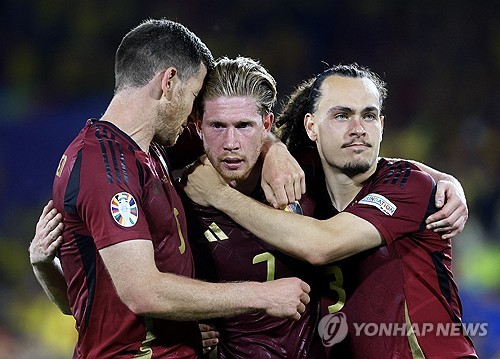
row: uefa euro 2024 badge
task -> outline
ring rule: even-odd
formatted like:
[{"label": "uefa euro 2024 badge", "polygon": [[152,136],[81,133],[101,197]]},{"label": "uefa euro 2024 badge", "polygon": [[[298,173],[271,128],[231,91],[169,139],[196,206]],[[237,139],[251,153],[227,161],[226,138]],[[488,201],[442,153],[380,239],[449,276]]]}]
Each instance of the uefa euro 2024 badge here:
[{"label": "uefa euro 2024 badge", "polygon": [[137,222],[138,218],[138,210],[136,201],[134,197],[130,194],[126,192],[121,192],[114,195],[111,200],[110,205],[111,214],[116,223],[124,227],[130,227],[134,226]]}]

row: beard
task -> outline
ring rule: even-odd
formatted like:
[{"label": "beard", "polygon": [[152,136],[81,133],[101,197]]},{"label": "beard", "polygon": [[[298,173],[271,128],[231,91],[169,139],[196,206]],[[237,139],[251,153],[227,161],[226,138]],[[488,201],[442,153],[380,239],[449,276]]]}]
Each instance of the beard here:
[{"label": "beard", "polygon": [[182,132],[182,124],[181,120],[183,116],[181,112],[174,107],[171,107],[167,109],[159,109],[157,112],[157,124],[158,128],[154,136],[154,141],[164,146],[169,147],[173,146]]},{"label": "beard", "polygon": [[364,161],[360,162],[349,162],[340,168],[343,173],[349,177],[353,177],[359,174],[365,173],[366,172],[370,169],[371,165],[367,161]]}]

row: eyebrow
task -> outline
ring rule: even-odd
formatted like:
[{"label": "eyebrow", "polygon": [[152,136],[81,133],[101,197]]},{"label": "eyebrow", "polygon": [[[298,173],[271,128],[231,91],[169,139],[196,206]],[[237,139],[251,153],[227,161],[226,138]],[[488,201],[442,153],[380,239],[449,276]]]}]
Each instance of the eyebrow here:
[{"label": "eyebrow", "polygon": [[[327,114],[330,114],[335,112],[339,112],[354,113],[355,111],[351,108],[343,106],[333,106],[335,107],[331,107],[327,112]],[[377,107],[373,106],[368,106],[370,107],[366,107],[360,112],[364,113],[369,112],[378,112],[379,110]]]}]

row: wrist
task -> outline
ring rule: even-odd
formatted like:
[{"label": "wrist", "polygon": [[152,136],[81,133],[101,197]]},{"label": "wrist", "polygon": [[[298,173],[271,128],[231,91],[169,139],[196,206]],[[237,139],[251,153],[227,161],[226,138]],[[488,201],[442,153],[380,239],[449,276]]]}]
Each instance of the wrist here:
[{"label": "wrist", "polygon": [[32,267],[39,269],[53,268],[54,266],[53,259],[49,261],[38,261],[35,259],[32,260],[30,257],[30,262]]},{"label": "wrist", "polygon": [[216,189],[210,193],[207,199],[210,204],[214,207],[223,212],[229,207],[235,192],[239,192],[233,188],[226,183],[222,184]]},{"label": "wrist", "polygon": [[264,294],[264,284],[259,282],[246,282],[245,285],[246,286],[244,295],[248,301],[246,304],[249,309],[255,311],[265,311],[268,306],[268,302]]},{"label": "wrist", "polygon": [[282,146],[285,148],[287,147],[280,141],[271,133],[269,133],[267,137],[264,139],[263,144],[261,150],[261,159],[265,159],[268,153],[274,149],[276,149]]}]

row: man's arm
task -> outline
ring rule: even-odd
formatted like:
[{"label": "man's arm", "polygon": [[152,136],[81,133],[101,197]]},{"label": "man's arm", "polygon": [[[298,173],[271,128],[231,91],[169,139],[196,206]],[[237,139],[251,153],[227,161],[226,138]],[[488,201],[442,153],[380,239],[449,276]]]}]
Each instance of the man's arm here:
[{"label": "man's arm", "polygon": [[282,251],[290,255],[307,261],[315,265],[323,264],[338,260],[380,245],[385,242],[375,226],[363,219],[352,214],[343,212],[327,220],[320,220],[283,211],[279,211],[252,199],[227,185],[207,160],[190,174],[185,190],[189,197],[201,205],[212,206],[220,210],[258,237]]},{"label": "man's arm", "polygon": [[468,211],[464,189],[459,181],[451,175],[439,171],[425,164],[415,161],[409,160],[423,171],[429,174],[437,184],[435,200],[435,206],[441,209],[426,219],[427,229],[431,229],[438,233],[442,233],[442,238],[447,239],[451,238],[461,233],[468,218]]},{"label": "man's arm", "polygon": [[253,282],[231,283],[210,283],[168,273],[160,272],[155,265],[152,241],[138,239],[123,242],[103,248],[99,252],[110,275],[119,297],[135,314],[140,315],[175,320],[195,320],[219,317],[226,317],[248,312],[263,311],[272,316],[286,318],[299,319],[309,301],[308,293],[310,289],[308,285],[297,278],[286,278],[264,283]]},{"label": "man's arm", "polygon": [[283,208],[288,204],[300,199],[302,194],[306,191],[305,175],[302,169],[294,157],[290,154],[285,145],[281,142],[270,132],[262,145],[261,155],[263,162],[261,185],[264,191],[267,201],[276,208]]},{"label": "man's arm", "polygon": [[36,227],[36,232],[29,248],[30,260],[35,276],[47,295],[59,308],[65,314],[71,314],[71,311],[67,295],[67,288],[66,284],[59,261],[55,256],[56,251],[62,242],[62,238],[61,234],[63,229],[62,216],[53,206],[53,202],[50,200],[43,210]]},{"label": "man's arm", "polygon": [[[151,241],[138,239],[119,243],[100,250],[100,254],[110,274],[118,294],[124,303],[136,314],[178,320],[193,320],[229,316],[252,311],[263,311],[272,316],[299,319],[309,301],[309,285],[297,278],[287,278],[265,283],[252,282],[219,284],[204,282],[168,273],[159,272],[154,261],[154,254]],[[67,294],[67,288],[58,260],[54,258],[55,252],[62,242],[60,235],[63,227],[61,218],[50,202],[45,208],[37,224],[35,237],[30,246],[30,256],[35,274],[47,294],[65,314],[71,314]]]}]

